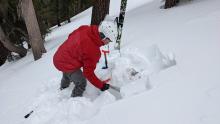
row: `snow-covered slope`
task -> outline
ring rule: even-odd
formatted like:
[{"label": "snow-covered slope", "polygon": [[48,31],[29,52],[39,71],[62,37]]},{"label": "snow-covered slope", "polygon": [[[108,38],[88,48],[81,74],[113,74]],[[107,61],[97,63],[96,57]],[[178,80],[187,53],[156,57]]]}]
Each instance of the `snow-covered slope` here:
[{"label": "snow-covered slope", "polygon": [[[202,0],[184,1],[177,7],[165,10],[159,7],[163,4],[158,0],[138,0],[136,1],[128,0],[128,11],[126,14],[122,43],[121,58],[118,52],[113,50],[109,56],[109,60],[110,70],[104,71],[101,68],[104,62],[103,57],[97,66],[96,73],[104,79],[109,76],[109,72],[111,72],[112,79],[111,83],[118,86],[123,86],[125,95],[123,99],[117,100],[108,91],[101,94],[92,86],[88,84],[87,91],[84,98],[69,98],[73,86],[62,92],[58,90],[61,73],[54,68],[52,62],[52,57],[56,49],[66,38],[69,32],[84,24],[89,24],[91,16],[91,9],[84,12],[73,18],[73,22],[65,25],[59,28],[54,28],[51,34],[46,37],[46,47],[48,51],[41,60],[34,62],[31,53],[26,57],[16,62],[11,63],[7,63],[0,68],[0,96],[1,100],[0,105],[0,119],[2,124],[65,124],[80,123],[99,124],[103,123],[110,124],[132,124],[136,123],[141,124],[220,124],[220,77],[218,76],[220,73],[220,34],[220,0]],[[111,5],[110,14],[114,16],[117,12],[118,4],[118,0],[112,0]],[[23,116],[33,109],[34,111],[28,119],[24,119]],[[131,77],[132,71],[138,71],[137,75]]]}]

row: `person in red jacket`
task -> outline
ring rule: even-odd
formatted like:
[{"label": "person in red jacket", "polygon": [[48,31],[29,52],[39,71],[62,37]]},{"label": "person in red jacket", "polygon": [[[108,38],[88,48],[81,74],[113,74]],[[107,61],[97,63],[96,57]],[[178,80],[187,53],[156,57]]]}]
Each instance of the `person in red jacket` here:
[{"label": "person in red jacket", "polygon": [[103,21],[99,26],[95,25],[90,25],[92,26],[85,25],[81,26],[70,34],[69,34],[68,38],[58,49],[54,55],[53,60],[53,62],[55,66],[59,71],[63,72],[63,76],[61,80],[61,84],[60,88],[61,90],[70,86],[70,82],[74,82],[75,86],[72,92],[71,96],[73,97],[82,96],[85,90],[87,82],[86,79],[90,82],[96,87],[102,91],[108,90],[110,85],[106,83],[110,80],[101,81],[95,74],[94,71],[96,69],[96,65],[98,62],[101,56],[100,47],[107,44],[112,41],[116,41],[117,35],[117,25],[114,24],[114,22],[108,21]]}]

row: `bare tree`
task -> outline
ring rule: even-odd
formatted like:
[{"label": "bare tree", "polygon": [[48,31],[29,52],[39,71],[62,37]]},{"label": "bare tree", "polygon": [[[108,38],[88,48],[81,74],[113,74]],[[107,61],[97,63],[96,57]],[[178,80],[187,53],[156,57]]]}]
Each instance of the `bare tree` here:
[{"label": "bare tree", "polygon": [[5,34],[1,26],[0,27],[0,41],[3,45],[3,46],[9,50],[9,51],[18,53],[21,57],[25,56],[27,52],[28,51],[24,48],[20,46],[16,46],[11,42],[9,40]]},{"label": "bare tree", "polygon": [[29,37],[31,47],[33,52],[34,58],[36,60],[40,59],[42,56],[42,54],[46,52],[46,50],[44,46],[43,41],[40,30],[38,22],[36,16],[32,0],[20,0],[19,5],[21,11],[20,12],[22,13],[20,13],[24,20],[26,25]]},{"label": "bare tree", "polygon": [[92,17],[91,24],[95,25],[99,25],[101,21],[103,21],[105,17],[109,12],[109,8],[110,0],[92,0],[93,8],[92,13]]}]

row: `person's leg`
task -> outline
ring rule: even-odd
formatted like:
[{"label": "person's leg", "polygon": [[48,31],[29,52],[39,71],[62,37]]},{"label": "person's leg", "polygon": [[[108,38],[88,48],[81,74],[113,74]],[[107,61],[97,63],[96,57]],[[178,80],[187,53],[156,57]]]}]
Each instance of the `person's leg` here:
[{"label": "person's leg", "polygon": [[86,85],[87,84],[86,79],[83,75],[82,71],[80,69],[74,72],[70,75],[70,80],[74,82],[75,86],[72,92],[71,96],[73,97],[82,96],[84,91],[85,91]]},{"label": "person's leg", "polygon": [[69,78],[69,74],[67,73],[63,73],[63,76],[61,80],[60,90],[64,89],[68,87],[69,87],[70,83],[71,82]]}]

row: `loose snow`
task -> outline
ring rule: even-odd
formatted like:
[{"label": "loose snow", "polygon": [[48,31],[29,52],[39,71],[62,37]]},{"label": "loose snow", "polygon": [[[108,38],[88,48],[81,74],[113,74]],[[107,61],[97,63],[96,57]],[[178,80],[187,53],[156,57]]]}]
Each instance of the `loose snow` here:
[{"label": "loose snow", "polygon": [[[153,124],[220,124],[220,108],[220,80],[219,76],[220,70],[220,59],[219,55],[220,51],[220,13],[219,0],[203,0],[183,1],[176,7],[165,10],[159,8],[163,3],[159,0],[128,0],[128,10],[126,14],[122,40],[122,48],[120,52],[114,49],[114,44],[110,44],[110,53],[108,56],[108,62],[109,68],[105,70],[101,69],[104,65],[104,56],[101,57],[100,61],[97,65],[95,72],[100,79],[104,80],[111,77],[111,84],[121,88],[120,94],[112,90],[101,92],[88,82],[84,96],[75,98],[69,97],[75,84],[71,84],[69,88],[61,91],[59,89],[60,81],[62,74],[56,70],[52,63],[52,58],[59,45],[65,40],[70,32],[82,25],[90,23],[92,9],[91,8],[72,18],[72,23],[65,24],[61,27],[51,27],[52,32],[47,35],[45,45],[48,52],[39,61],[33,61],[31,50],[26,57],[14,62],[8,62],[0,68],[0,96],[1,100],[0,105],[1,109],[0,114],[1,123],[6,124],[91,124],[120,124],[124,123],[129,124],[144,124],[148,123]],[[118,0],[111,0],[110,11],[110,15],[117,15],[120,7]],[[33,110],[33,112],[26,120],[24,116]],[[101,48],[106,50],[106,46]]]}]

